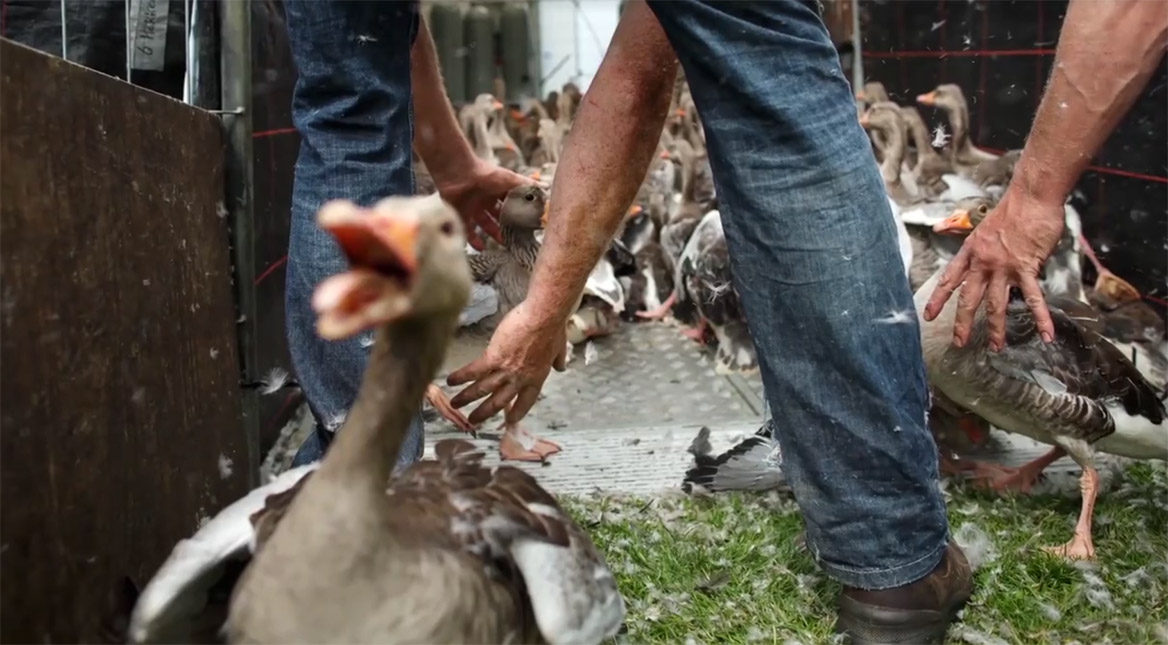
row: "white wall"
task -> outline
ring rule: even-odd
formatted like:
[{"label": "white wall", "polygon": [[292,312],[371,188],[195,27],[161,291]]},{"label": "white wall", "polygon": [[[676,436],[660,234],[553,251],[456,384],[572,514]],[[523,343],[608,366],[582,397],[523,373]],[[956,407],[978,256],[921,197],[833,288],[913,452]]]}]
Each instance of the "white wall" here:
[{"label": "white wall", "polygon": [[541,73],[547,77],[541,88],[541,94],[546,96],[549,91],[559,91],[566,82],[575,82],[584,92],[598,69],[618,22],[619,0],[539,0],[539,25],[541,48]]}]

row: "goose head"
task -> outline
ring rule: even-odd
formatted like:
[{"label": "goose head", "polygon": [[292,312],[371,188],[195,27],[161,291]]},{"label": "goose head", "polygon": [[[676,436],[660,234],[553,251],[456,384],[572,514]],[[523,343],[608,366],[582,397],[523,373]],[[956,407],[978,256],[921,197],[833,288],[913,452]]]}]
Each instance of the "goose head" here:
[{"label": "goose head", "polygon": [[878,130],[886,134],[900,134],[904,128],[899,106],[890,101],[886,102],[875,103],[866,110],[860,121],[862,126],[870,130]]},{"label": "goose head", "polygon": [[513,188],[506,196],[500,211],[500,223],[506,226],[533,230],[545,228],[549,198],[548,191],[537,185],[526,185]]},{"label": "goose head", "polygon": [[967,103],[963,92],[957,84],[943,84],[938,86],[933,90],[917,97],[917,102],[925,106],[941,108],[951,112],[960,109],[967,109]]},{"label": "goose head", "polygon": [[494,115],[501,112],[504,108],[503,103],[489,93],[482,93],[476,97],[473,103],[474,109],[478,112],[486,116]]},{"label": "goose head", "polygon": [[972,197],[959,200],[948,218],[934,225],[933,231],[938,234],[961,235],[967,235],[983,221],[995,205],[992,199],[985,197]]},{"label": "goose head", "polygon": [[471,275],[465,255],[466,241],[463,226],[456,211],[435,195],[422,198],[391,197],[380,201],[371,208],[362,208],[349,201],[338,200],[327,203],[318,214],[318,224],[335,238],[348,260],[351,269],[322,281],[314,293],[313,307],[317,314],[317,330],[322,337],[331,340],[344,339],[371,328],[403,321],[446,315],[457,318],[468,299],[471,286]]},{"label": "goose head", "polygon": [[869,82],[864,84],[863,88],[855,94],[855,98],[860,101],[871,104],[891,101],[884,85],[879,82]]}]

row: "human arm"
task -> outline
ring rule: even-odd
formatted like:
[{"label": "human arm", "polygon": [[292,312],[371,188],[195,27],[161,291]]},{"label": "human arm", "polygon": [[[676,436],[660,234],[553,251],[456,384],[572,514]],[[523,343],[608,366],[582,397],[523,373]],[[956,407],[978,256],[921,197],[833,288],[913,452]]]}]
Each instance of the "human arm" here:
[{"label": "human arm", "polygon": [[953,339],[961,347],[968,339],[977,307],[985,300],[992,348],[1001,349],[1005,339],[1005,311],[1010,283],[1020,286],[1045,341],[1053,340],[1054,330],[1037,278],[1041,265],[1057,243],[1064,224],[1064,201],[1093,156],[1139,96],[1163,56],[1168,35],[1168,2],[1133,0],[1071,0],[1062,28],[1053,71],[1010,185],[997,207],[972,234],[943,274],[925,310],[925,320],[934,320],[954,290],[961,286]]},{"label": "human arm", "polygon": [[564,329],[589,275],[615,233],[646,172],[657,145],[671,97],[677,65],[673,50],[656,18],[644,1],[629,2],[601,65],[584,99],[559,163],[549,207],[548,226],[525,300],[501,322],[482,357],[448,376],[451,385],[472,383],[451,400],[457,408],[490,395],[469,417],[477,424],[515,402],[508,412],[508,421],[521,419],[535,401],[553,362],[565,350]]},{"label": "human arm", "polygon": [[415,125],[414,148],[425,163],[441,196],[459,212],[467,224],[468,239],[474,247],[481,250],[484,246],[474,229],[475,224],[494,239],[501,241],[501,232],[497,223],[498,207],[496,201],[516,186],[532,182],[527,178],[479,159],[475,154],[460,128],[445,91],[434,44],[425,18],[419,18],[419,30],[411,50],[411,84]]}]

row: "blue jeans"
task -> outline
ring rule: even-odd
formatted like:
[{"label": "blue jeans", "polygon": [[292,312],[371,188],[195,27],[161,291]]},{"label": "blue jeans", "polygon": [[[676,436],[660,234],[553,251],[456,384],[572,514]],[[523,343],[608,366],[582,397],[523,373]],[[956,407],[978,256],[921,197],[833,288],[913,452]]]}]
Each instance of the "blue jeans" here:
[{"label": "blue jeans", "polygon": [[942,559],[948,540],[948,524],[938,482],[936,450],[926,427],[928,394],[912,294],[898,252],[894,222],[866,136],[857,121],[852,94],[814,1],[706,2],[698,0],[649,1],[680,59],[703,124],[735,278],[759,355],[766,394],[778,433],[785,469],[804,517],[809,547],[824,570],[845,585],[872,590],[899,586],[924,578]]},{"label": "blue jeans", "polygon": [[[322,457],[337,423],[355,400],[370,350],[360,337],[338,342],[322,340],[315,332],[315,316],[310,304],[314,287],[325,278],[348,269],[346,259],[332,237],[317,227],[315,217],[320,205],[333,198],[345,198],[367,206],[388,195],[410,195],[415,193],[411,151],[413,131],[410,49],[419,24],[417,2],[289,0],[285,3],[290,46],[298,72],[292,107],[293,121],[302,138],[294,179],[286,285],[287,338],[295,370],[317,423],[314,432],[297,453],[293,465],[307,464]],[[424,447],[421,411],[413,420],[398,465],[419,460]]]}]

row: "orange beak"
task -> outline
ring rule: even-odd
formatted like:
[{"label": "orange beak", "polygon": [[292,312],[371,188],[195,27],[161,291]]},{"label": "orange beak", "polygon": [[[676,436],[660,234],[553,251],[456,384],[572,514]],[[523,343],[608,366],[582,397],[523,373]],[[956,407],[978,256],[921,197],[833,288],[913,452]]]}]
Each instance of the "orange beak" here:
[{"label": "orange beak", "polygon": [[504,104],[500,101],[496,99],[493,101],[492,108],[495,110],[500,110],[504,108]]},{"label": "orange beak", "polygon": [[937,97],[936,91],[932,91],[918,96],[916,100],[923,105],[930,106],[935,106]]},{"label": "orange beak", "polygon": [[671,153],[667,150],[663,150],[660,154],[660,158],[662,159],[666,159],[667,160],[671,158]]},{"label": "orange beak", "polygon": [[541,217],[540,222],[541,227],[546,228],[548,224],[548,218],[550,206],[550,200],[545,206],[543,213]]},{"label": "orange beak", "polygon": [[863,91],[859,91],[855,93],[855,97],[857,100],[864,101],[866,100],[866,96],[864,92]]},{"label": "orange beak", "polygon": [[643,212],[643,208],[639,205],[632,205],[627,212],[626,217],[628,219],[636,216]]},{"label": "orange beak", "polygon": [[416,245],[420,224],[416,216],[360,208],[348,201],[336,200],[323,206],[317,217],[319,226],[334,236],[352,264],[361,265],[369,264],[394,263],[410,273],[417,269]]},{"label": "orange beak", "polygon": [[392,320],[407,312],[409,308],[408,292],[417,269],[416,246],[420,225],[416,215],[361,208],[349,201],[337,200],[323,206],[317,217],[318,225],[334,236],[349,260],[350,270],[329,277],[315,287],[311,304],[317,315],[317,332],[321,337],[332,340],[347,338],[374,325]]},{"label": "orange beak", "polygon": [[510,151],[514,151],[516,150],[515,146],[511,143],[507,143],[505,146],[506,150]]},{"label": "orange beak", "polygon": [[510,114],[513,120],[517,122],[522,123],[526,121],[526,116],[522,112],[517,109],[510,109]]},{"label": "orange beak", "polygon": [[860,125],[866,129],[870,127],[870,121],[867,113],[863,113],[865,114],[860,115],[859,120]]},{"label": "orange beak", "polygon": [[687,111],[683,108],[678,108],[675,113],[677,115],[675,116],[684,117],[687,115]]},{"label": "orange beak", "polygon": [[530,178],[536,181],[540,181],[541,177],[541,170],[534,170],[530,176]]},{"label": "orange beak", "polygon": [[949,218],[933,226],[933,231],[939,234],[954,234],[967,232],[973,229],[973,227],[968,210],[962,209],[958,209],[953,212]]}]

